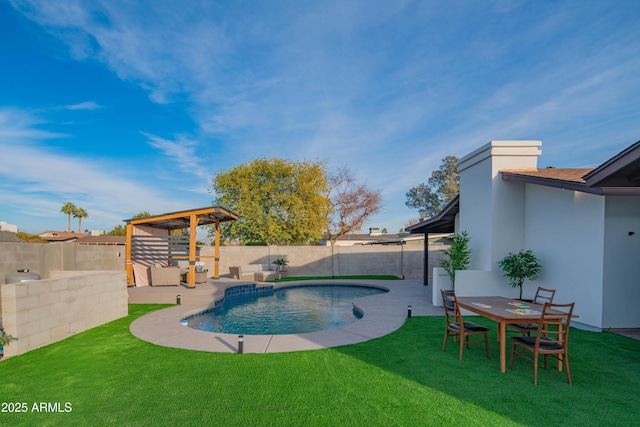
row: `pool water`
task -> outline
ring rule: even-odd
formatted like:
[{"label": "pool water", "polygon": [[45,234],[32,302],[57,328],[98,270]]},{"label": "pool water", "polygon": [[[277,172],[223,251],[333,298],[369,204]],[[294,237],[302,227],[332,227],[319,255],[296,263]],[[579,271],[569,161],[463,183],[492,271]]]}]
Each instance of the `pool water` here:
[{"label": "pool water", "polygon": [[260,335],[293,334],[312,332],[336,328],[352,323],[363,316],[353,308],[353,301],[358,298],[387,292],[385,290],[371,287],[326,285],[310,285],[281,288],[265,294],[236,296],[228,299],[222,306],[207,312],[186,318],[183,322],[189,327],[201,330],[234,334]]}]

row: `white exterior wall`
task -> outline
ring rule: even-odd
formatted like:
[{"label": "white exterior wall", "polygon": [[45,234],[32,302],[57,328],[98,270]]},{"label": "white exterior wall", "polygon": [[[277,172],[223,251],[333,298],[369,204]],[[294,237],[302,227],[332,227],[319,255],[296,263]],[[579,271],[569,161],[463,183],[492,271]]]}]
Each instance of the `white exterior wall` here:
[{"label": "white exterior wall", "polygon": [[601,196],[549,187],[526,184],[526,249],[532,249],[542,264],[541,274],[538,280],[525,282],[523,297],[532,298],[538,286],[556,289],[554,301],[560,303],[575,302],[575,313],[580,317],[576,322],[602,329],[602,315],[604,259],[603,252],[605,233],[604,217],[605,209],[605,197]]},{"label": "white exterior wall", "polygon": [[485,158],[462,171],[463,164],[461,160],[459,164],[460,178],[460,206],[456,231],[457,233],[464,231],[468,232],[470,237],[470,247],[472,254],[469,268],[473,270],[483,270],[490,269],[491,256],[490,252],[492,237],[492,185],[491,158]]},{"label": "white exterior wall", "polygon": [[492,141],[459,160],[460,183],[460,210],[456,231],[467,231],[471,239],[470,246],[472,253],[470,269],[456,274],[456,292],[460,295],[493,295],[497,294],[518,297],[517,291],[508,286],[508,281],[496,263],[510,252],[517,251],[524,248],[525,238],[525,187],[521,184],[504,182],[499,171],[503,169],[519,169],[536,168],[541,141]]},{"label": "white exterior wall", "polygon": [[603,293],[604,297],[603,304],[602,327],[607,328],[640,328],[640,311],[638,307],[640,299],[640,197],[617,197],[607,196],[605,206],[604,274]]},{"label": "white exterior wall", "polygon": [[[460,211],[455,224],[456,232],[467,230],[471,238],[470,246],[473,251],[470,270],[456,272],[456,293],[463,296],[501,295],[514,298],[518,296],[518,289],[511,288],[497,264],[508,252],[531,249],[541,261],[542,269],[538,280],[524,282],[523,298],[532,298],[538,286],[556,289],[555,302],[575,302],[575,312],[579,317],[573,324],[595,329],[640,327],[640,209],[640,196],[603,196],[551,187],[502,180],[499,170],[535,168],[540,145],[539,141],[493,141],[461,159],[459,165],[461,186]],[[439,290],[450,286],[449,280],[441,270],[435,268],[433,296],[435,304],[440,302]]]}]

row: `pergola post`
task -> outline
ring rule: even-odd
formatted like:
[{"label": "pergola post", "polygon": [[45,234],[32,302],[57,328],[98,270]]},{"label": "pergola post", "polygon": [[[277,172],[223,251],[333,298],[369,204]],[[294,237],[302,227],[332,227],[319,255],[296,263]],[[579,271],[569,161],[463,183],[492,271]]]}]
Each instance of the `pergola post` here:
[{"label": "pergola post", "polygon": [[196,236],[199,219],[197,215],[191,213],[190,218],[190,227],[189,260],[188,288],[195,288],[195,266],[197,250],[196,245]]},{"label": "pergola post", "polygon": [[220,250],[220,223],[216,221],[215,226],[215,236],[214,269],[214,278],[217,279],[219,278],[219,272]]},{"label": "pergola post", "polygon": [[424,233],[424,255],[423,266],[424,270],[423,277],[423,284],[424,286],[428,286],[428,280],[429,264],[428,260],[429,256],[428,249],[428,238],[429,234],[428,233]]},{"label": "pergola post", "polygon": [[134,284],[133,266],[132,257],[132,237],[133,225],[128,223],[125,227],[126,233],[125,259],[125,266],[127,278],[127,286],[133,286]]}]

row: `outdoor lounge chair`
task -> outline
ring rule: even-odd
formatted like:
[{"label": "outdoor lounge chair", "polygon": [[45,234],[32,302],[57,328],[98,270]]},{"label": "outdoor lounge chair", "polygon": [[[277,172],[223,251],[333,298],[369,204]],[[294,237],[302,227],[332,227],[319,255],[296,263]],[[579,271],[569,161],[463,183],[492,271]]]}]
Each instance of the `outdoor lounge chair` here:
[{"label": "outdoor lounge chair", "polygon": [[[489,358],[488,333],[489,329],[485,327],[472,322],[464,321],[454,291],[449,291],[441,290],[446,317],[446,331],[442,351],[445,351],[449,336],[459,337],[460,343],[460,347],[459,360],[462,361],[464,346],[466,345],[484,342],[485,344],[487,358]],[[477,335],[484,335],[484,340],[475,339],[470,341],[469,337]]]},{"label": "outdoor lounge chair", "polygon": [[[538,287],[533,302],[535,304],[545,304],[546,302],[553,303],[553,299],[556,291],[540,287]],[[509,326],[513,328],[519,332],[523,335],[529,336],[531,332],[535,332],[538,328],[538,323],[523,323],[521,324],[513,324]]]},{"label": "outdoor lounge chair", "polygon": [[176,286],[180,285],[181,277],[181,271],[179,267],[175,266],[170,266],[164,267],[159,264],[154,265],[149,267],[150,275],[150,285],[155,287],[156,286]]},{"label": "outdoor lounge chair", "polygon": [[[532,360],[534,364],[534,384],[537,384],[538,366],[539,355],[544,355],[544,368],[547,369],[547,359],[549,355],[564,363],[564,365],[569,385],[572,384],[570,373],[568,358],[568,342],[571,317],[575,303],[561,304],[545,303],[541,316],[541,321],[538,327],[536,336],[516,336],[512,337],[512,349],[511,354],[510,369],[513,369],[514,355],[517,354],[525,359]],[[559,318],[557,314],[549,314],[549,310],[554,310],[561,311],[564,313]],[[533,357],[528,357],[525,353],[525,349],[533,353]],[[521,347],[521,352],[516,352],[516,346]],[[558,371],[562,365],[558,364]]]},{"label": "outdoor lounge chair", "polygon": [[235,279],[246,280],[253,280],[260,281],[273,280],[277,278],[286,276],[287,273],[275,271],[275,266],[268,264],[245,264],[247,265],[230,266],[229,268],[231,277]]}]

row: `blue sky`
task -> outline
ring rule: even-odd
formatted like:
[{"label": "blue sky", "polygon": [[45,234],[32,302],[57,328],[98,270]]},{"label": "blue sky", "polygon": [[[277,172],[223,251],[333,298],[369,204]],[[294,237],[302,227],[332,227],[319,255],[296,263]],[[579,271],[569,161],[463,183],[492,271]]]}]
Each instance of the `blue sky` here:
[{"label": "blue sky", "polygon": [[640,2],[634,0],[604,1],[266,1],[45,1],[0,1],[0,221],[18,225],[21,231],[67,230],[67,217],[58,211],[69,200],[89,212],[81,228],[110,230],[138,212],[162,213],[211,205],[211,178],[220,172],[258,157],[278,157],[299,160],[325,161],[330,168],[346,166],[363,182],[384,194],[384,211],[364,225],[396,232],[418,214],[404,205],[409,188],[427,180],[446,155],[462,156],[492,139],[535,139],[544,142],[539,166],[596,167],[640,138]]}]

